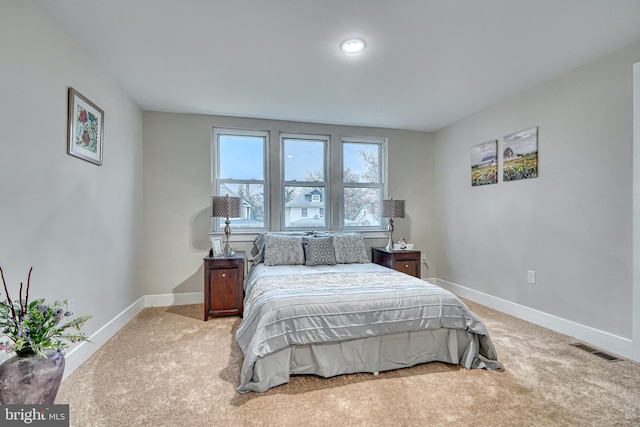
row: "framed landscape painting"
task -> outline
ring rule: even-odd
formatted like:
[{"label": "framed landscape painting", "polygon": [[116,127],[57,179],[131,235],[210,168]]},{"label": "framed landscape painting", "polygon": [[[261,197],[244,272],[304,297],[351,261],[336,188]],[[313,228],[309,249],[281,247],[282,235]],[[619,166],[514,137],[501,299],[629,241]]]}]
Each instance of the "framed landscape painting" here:
[{"label": "framed landscape painting", "polygon": [[494,184],[498,182],[497,155],[497,140],[492,140],[473,146],[471,149],[471,182],[472,186],[479,186],[483,185]]},{"label": "framed landscape painting", "polygon": [[504,137],[503,158],[503,181],[512,181],[538,177],[538,127],[533,127],[521,131],[510,134]]},{"label": "framed landscape painting", "polygon": [[104,114],[102,110],[74,89],[69,87],[68,126],[68,154],[98,165],[102,165]]}]

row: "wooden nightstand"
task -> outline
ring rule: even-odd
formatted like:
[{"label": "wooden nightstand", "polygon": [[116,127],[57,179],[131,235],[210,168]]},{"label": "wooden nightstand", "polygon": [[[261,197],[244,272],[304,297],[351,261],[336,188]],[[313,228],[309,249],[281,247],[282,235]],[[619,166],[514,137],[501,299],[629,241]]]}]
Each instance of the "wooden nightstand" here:
[{"label": "wooden nightstand", "polygon": [[204,320],[207,321],[209,316],[242,316],[243,312],[243,302],[244,294],[243,290],[244,274],[244,265],[245,259],[244,252],[236,252],[235,256],[225,257],[215,257],[209,256],[204,258]]},{"label": "wooden nightstand", "polygon": [[416,250],[396,250],[388,251],[384,248],[374,248],[372,250],[372,262],[378,264],[382,265],[419,278],[421,277],[420,270],[420,258],[421,252]]}]

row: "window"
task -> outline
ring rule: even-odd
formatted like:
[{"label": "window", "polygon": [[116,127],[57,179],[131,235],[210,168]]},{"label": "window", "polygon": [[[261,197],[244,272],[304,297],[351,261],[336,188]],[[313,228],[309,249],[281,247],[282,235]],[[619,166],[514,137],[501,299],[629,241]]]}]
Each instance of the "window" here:
[{"label": "window", "polygon": [[[212,195],[238,196],[241,200],[241,212],[239,218],[229,218],[234,232],[255,233],[271,229],[288,230],[330,230],[369,231],[382,230],[387,222],[380,217],[381,203],[386,194],[387,162],[387,139],[378,137],[335,137],[334,144],[330,135],[280,133],[279,140],[271,142],[271,148],[278,149],[279,153],[269,164],[269,132],[215,127],[213,131],[212,148]],[[219,232],[223,231],[225,218],[212,218],[212,231]],[[269,194],[274,195],[275,205],[270,204]]]},{"label": "window", "polygon": [[[266,228],[268,212],[267,182],[268,170],[266,162],[267,157],[268,137],[268,132],[215,128],[213,134],[212,165],[213,187],[211,192],[215,195],[227,195],[241,198],[241,213],[239,218],[230,218],[230,226],[237,230],[254,230]],[[223,229],[225,218],[213,218],[213,230],[218,231]]]},{"label": "window", "polygon": [[306,229],[321,228],[328,228],[324,212],[327,208],[325,197],[328,189],[327,156],[327,148],[329,140],[328,136],[281,134],[281,150],[283,157],[283,186],[284,190],[282,210],[282,228],[287,229],[302,228]]},{"label": "window", "polygon": [[344,137],[341,139],[342,145],[343,173],[342,212],[342,228],[363,230],[368,229],[380,229],[382,222],[380,215],[381,211],[381,202],[384,192],[384,171],[386,171],[385,158],[386,138],[358,138]]}]

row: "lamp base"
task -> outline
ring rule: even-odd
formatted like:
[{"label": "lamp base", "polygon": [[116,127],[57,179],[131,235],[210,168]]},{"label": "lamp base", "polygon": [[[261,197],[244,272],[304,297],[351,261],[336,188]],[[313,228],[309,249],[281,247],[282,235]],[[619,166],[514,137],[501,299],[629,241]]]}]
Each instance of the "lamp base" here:
[{"label": "lamp base", "polygon": [[225,243],[224,252],[224,256],[228,256],[227,257],[236,255],[235,254],[235,253],[231,248],[229,244],[229,239],[231,231],[229,218],[227,217],[225,224],[226,224],[224,230],[226,238]]},{"label": "lamp base", "polygon": [[392,218],[389,218],[388,227],[389,235],[389,239],[387,245],[385,249],[390,252],[393,250],[393,233],[394,229],[393,220]]}]

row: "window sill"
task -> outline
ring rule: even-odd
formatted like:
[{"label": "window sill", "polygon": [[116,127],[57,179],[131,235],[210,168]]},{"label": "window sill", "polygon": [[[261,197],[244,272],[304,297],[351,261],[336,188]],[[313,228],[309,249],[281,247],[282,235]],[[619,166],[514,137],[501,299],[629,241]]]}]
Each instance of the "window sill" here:
[{"label": "window sill", "polygon": [[[328,232],[335,233],[359,232],[365,239],[388,239],[389,236],[387,231],[375,230],[364,231],[348,230],[334,230]],[[261,232],[238,232],[232,230],[229,240],[231,242],[254,242]],[[212,237],[225,239],[225,234],[222,232],[209,232],[209,241]]]}]

